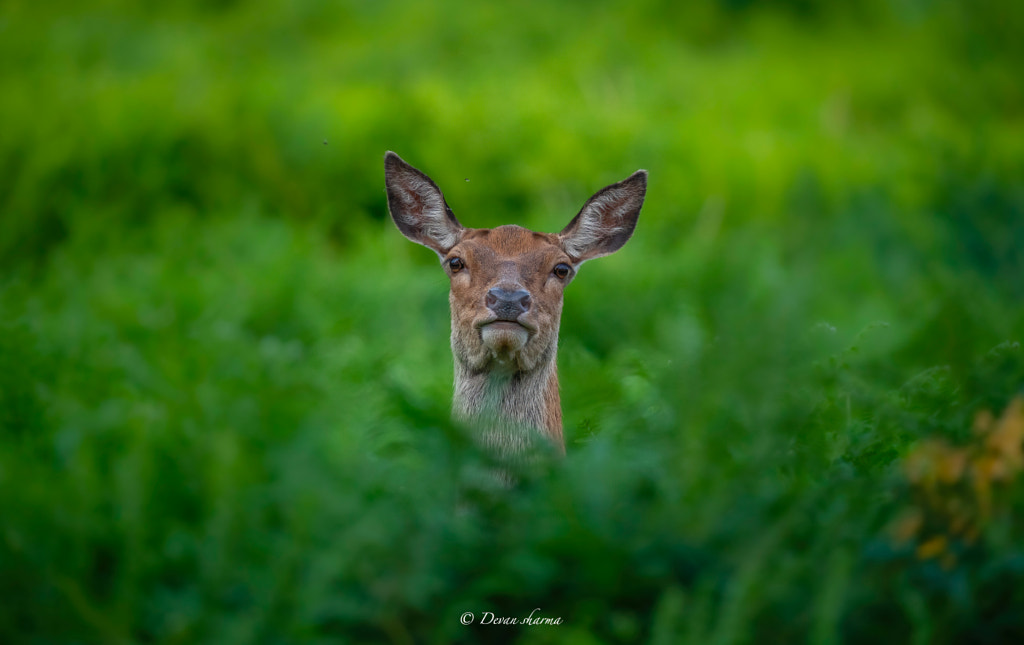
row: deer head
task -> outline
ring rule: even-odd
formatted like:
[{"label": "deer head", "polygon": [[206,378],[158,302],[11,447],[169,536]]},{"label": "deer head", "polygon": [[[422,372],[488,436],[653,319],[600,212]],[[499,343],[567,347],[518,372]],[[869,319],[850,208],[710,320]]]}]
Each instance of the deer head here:
[{"label": "deer head", "polygon": [[389,210],[397,227],[406,237],[435,251],[450,280],[451,344],[455,360],[455,412],[459,417],[481,423],[499,449],[514,453],[528,446],[530,429],[543,431],[560,451],[564,451],[555,358],[564,291],[585,261],[616,252],[632,236],[645,195],[647,172],[642,170],[597,192],[559,234],[539,233],[512,224],[489,229],[466,228],[457,220],[437,185],[426,175],[402,160],[395,152],[385,154],[385,175]]}]

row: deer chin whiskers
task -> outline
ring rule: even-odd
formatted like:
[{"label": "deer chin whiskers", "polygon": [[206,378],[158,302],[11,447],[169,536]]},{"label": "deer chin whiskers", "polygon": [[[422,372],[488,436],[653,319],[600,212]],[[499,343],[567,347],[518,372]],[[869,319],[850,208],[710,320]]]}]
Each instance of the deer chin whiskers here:
[{"label": "deer chin whiskers", "polygon": [[523,327],[515,323],[507,323],[497,322],[482,327],[480,331],[482,342],[497,357],[505,356],[510,357],[521,352],[529,341],[529,332]]},{"label": "deer chin whiskers", "polygon": [[[452,321],[451,345],[455,361],[454,416],[475,426],[481,445],[509,461],[530,451],[539,437],[546,437],[558,452],[563,453],[562,420],[555,359],[564,289],[582,262],[615,252],[627,242],[635,228],[646,192],[647,172],[642,170],[595,193],[559,234],[538,233],[512,224],[484,230],[463,227],[450,209],[436,183],[390,151],[385,156],[385,176],[389,210],[396,226],[406,237],[435,251],[452,278],[449,297]],[[560,265],[571,265],[574,273],[558,272]]]}]

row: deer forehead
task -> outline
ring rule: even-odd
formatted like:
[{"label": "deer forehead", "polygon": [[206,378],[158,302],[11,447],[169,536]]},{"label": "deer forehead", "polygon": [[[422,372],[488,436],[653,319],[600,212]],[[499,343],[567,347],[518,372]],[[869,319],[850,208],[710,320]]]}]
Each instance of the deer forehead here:
[{"label": "deer forehead", "polygon": [[526,280],[532,275],[546,276],[558,261],[570,262],[569,257],[562,248],[556,235],[536,232],[514,225],[506,225],[490,229],[469,229],[465,231],[459,243],[451,249],[448,256],[463,256],[472,261],[476,273],[497,276],[513,269]]}]

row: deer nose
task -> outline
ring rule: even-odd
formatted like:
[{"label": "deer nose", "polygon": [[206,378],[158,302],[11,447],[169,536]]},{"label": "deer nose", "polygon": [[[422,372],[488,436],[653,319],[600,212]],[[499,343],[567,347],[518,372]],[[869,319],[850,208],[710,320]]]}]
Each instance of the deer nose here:
[{"label": "deer nose", "polygon": [[486,306],[497,315],[499,319],[514,321],[522,314],[528,312],[531,302],[530,292],[520,289],[512,291],[500,288],[491,288],[487,293],[485,300]]}]

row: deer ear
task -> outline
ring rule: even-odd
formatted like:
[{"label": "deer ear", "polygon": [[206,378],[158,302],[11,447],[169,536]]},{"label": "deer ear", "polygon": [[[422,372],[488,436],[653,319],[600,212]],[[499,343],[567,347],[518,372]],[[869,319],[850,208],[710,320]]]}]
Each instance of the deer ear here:
[{"label": "deer ear", "polygon": [[394,152],[388,151],[385,155],[385,176],[388,206],[393,220],[400,232],[409,239],[432,249],[443,257],[460,239],[463,228],[447,205],[439,188],[429,177],[404,161]]},{"label": "deer ear", "polygon": [[633,234],[645,196],[647,181],[647,171],[639,170],[625,180],[605,187],[592,196],[568,225],[558,234],[565,252],[578,263],[613,253],[623,246]]}]

